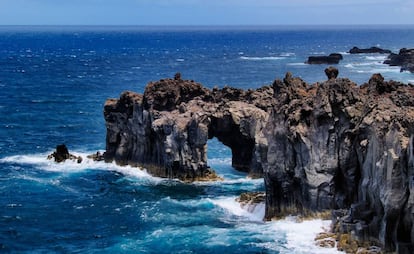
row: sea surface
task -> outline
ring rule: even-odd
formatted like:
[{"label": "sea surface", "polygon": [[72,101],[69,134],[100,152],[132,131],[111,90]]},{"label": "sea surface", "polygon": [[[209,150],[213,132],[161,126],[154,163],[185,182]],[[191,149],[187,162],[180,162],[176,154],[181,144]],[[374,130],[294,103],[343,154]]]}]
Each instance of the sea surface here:
[{"label": "sea surface", "polygon": [[181,72],[183,78],[198,81],[210,88],[228,85],[246,89],[269,85],[277,78],[283,78],[288,71],[310,83],[325,81],[324,65],[304,65],[308,56],[341,52],[345,57],[337,67],[341,77],[347,77],[359,84],[367,82],[372,74],[380,73],[386,78],[414,84],[414,74],[400,73],[399,68],[382,65],[387,55],[375,54],[352,55],[345,53],[354,46],[363,47],[376,46],[398,52],[402,47],[414,48],[414,26],[381,26],[372,27],[322,26],[314,27],[286,26],[280,27],[0,27],[0,252],[23,253],[336,253],[331,249],[322,249],[314,245],[313,238],[318,233],[329,227],[329,221],[316,220],[299,223],[293,218],[275,222],[263,222],[264,204],[242,208],[234,199],[242,192],[264,190],[263,179],[251,179],[231,167],[231,151],[216,139],[209,141],[208,162],[224,178],[224,182],[198,183],[185,183],[153,177],[141,169],[85,160],[81,165],[71,161],[59,165],[45,159],[58,144],[65,143],[71,152],[84,157],[88,154],[105,150],[105,123],[103,117],[103,106],[106,98],[117,98],[124,89],[143,93],[146,84]]}]

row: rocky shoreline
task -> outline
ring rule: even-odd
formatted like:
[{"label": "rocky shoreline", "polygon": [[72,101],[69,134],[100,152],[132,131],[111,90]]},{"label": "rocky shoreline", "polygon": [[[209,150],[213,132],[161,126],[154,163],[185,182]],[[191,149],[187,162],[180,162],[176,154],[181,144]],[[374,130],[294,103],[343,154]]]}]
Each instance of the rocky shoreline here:
[{"label": "rocky shoreline", "polygon": [[375,243],[387,252],[412,253],[414,246],[414,87],[393,81],[387,81],[379,74],[374,74],[368,82],[360,86],[345,78],[338,78],[338,70],[332,67],[325,70],[328,80],[320,83],[308,84],[288,72],[283,80],[276,80],[272,85],[253,90],[243,90],[229,87],[209,89],[191,80],[183,80],[179,73],[173,78],[149,83],[143,95],[128,91],[122,93],[119,99],[107,99],[104,109],[107,133],[105,154],[93,154],[91,158],[146,168],[151,174],[162,177],[177,178],[185,181],[220,180],[207,163],[207,140],[216,137],[232,150],[232,166],[247,173],[254,177],[264,177],[266,194],[243,195],[239,201],[243,204],[264,200],[266,205],[265,220],[292,215],[310,217],[332,210],[334,226],[333,231],[338,234],[337,240],[351,241],[351,249],[355,251],[355,240],[362,246]]}]

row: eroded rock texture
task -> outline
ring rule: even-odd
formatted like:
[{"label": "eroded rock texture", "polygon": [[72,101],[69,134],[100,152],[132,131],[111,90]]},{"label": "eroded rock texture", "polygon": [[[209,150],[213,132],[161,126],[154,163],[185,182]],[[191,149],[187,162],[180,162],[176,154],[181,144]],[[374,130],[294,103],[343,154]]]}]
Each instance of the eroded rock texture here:
[{"label": "eroded rock texture", "polygon": [[274,81],[275,105],[265,131],[268,142],[267,164],[265,168],[266,204],[266,218],[280,217],[289,214],[307,214],[328,209],[346,209],[348,227],[356,236],[367,240],[376,239],[389,251],[410,249],[414,240],[414,152],[413,143],[414,111],[414,88],[392,81],[387,82],[378,74],[374,75],[367,84],[359,86],[347,79],[337,79],[331,77],[328,81],[311,86],[288,73],[284,80]]},{"label": "eroded rock texture", "polygon": [[253,176],[262,176],[262,158],[266,158],[267,148],[267,142],[262,133],[268,118],[268,111],[271,107],[273,99],[273,89],[269,87],[246,91],[228,87],[210,90],[193,81],[181,79],[181,75],[177,74],[174,79],[166,79],[148,84],[143,95],[132,92],[124,92],[119,99],[110,99],[106,101],[104,111],[107,129],[106,151],[105,156],[106,162],[115,160],[118,164],[127,165],[142,166],[155,175],[163,177],[178,178],[184,180],[198,180],[215,177],[207,163],[207,140],[216,137],[232,150],[232,164],[236,169],[248,172]]}]

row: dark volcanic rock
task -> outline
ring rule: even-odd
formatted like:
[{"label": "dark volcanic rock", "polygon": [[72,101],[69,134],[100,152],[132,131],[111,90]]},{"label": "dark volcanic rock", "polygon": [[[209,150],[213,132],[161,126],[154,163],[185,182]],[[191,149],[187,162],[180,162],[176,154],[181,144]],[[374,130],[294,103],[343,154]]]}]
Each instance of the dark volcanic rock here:
[{"label": "dark volcanic rock", "polygon": [[351,54],[364,54],[375,53],[386,54],[390,54],[393,53],[389,50],[383,49],[377,47],[365,48],[361,49],[357,47],[353,47],[349,52]]},{"label": "dark volcanic rock", "polygon": [[336,79],[339,73],[338,69],[333,67],[330,67],[325,69],[325,73],[330,81],[331,78],[332,79]]},{"label": "dark volcanic rock", "polygon": [[[256,90],[244,90],[228,87],[210,90],[193,81],[183,80],[179,74],[173,79],[165,79],[148,85],[143,95],[130,92],[123,92],[119,99],[107,99],[104,111],[107,133],[105,160],[124,165],[142,166],[158,176],[177,178],[190,181],[215,177],[207,163],[207,139],[215,137],[232,149],[232,166],[256,176],[264,175],[266,195],[259,195],[266,200],[266,219],[278,218],[293,214],[306,216],[332,209],[334,218],[340,222],[335,230],[341,234],[340,245],[347,243],[353,250],[356,242],[376,242],[388,252],[410,253],[414,245],[414,87],[391,81],[387,81],[379,74],[373,75],[369,82],[360,86],[347,79],[337,77],[337,70],[331,67],[326,70],[328,81],[310,85],[288,72],[283,80],[276,80],[271,87],[263,87]],[[251,200],[250,195],[244,195],[240,199]]]},{"label": "dark volcanic rock", "polygon": [[344,57],[340,54],[336,53],[333,53],[328,56],[309,56],[307,61],[305,62],[308,64],[338,64],[343,58]]},{"label": "dark volcanic rock", "polygon": [[181,79],[181,75],[177,74],[174,79],[166,79],[148,84],[143,95],[125,91],[118,100],[110,99],[105,103],[104,113],[107,129],[106,151],[105,156],[106,161],[115,161],[119,164],[141,166],[153,174],[163,177],[179,178],[185,180],[198,180],[215,176],[207,164],[207,139],[216,137],[232,150],[232,165],[237,169],[248,172],[253,176],[262,176],[262,157],[266,155],[267,143],[261,131],[267,121],[268,115],[267,110],[272,107],[273,91],[271,87],[265,87],[255,90],[246,91],[228,87],[210,90],[195,82]]},{"label": "dark volcanic rock", "polygon": [[65,144],[60,144],[62,145],[57,145],[56,150],[56,151],[51,154],[47,157],[49,160],[54,159],[55,162],[59,163],[63,162],[67,160],[75,160],[79,163],[83,162],[82,161],[82,157],[73,155],[69,153],[69,151]]},{"label": "dark volcanic rock", "polygon": [[333,79],[311,86],[289,74],[283,81],[277,80],[273,85],[275,92],[275,105],[265,130],[268,145],[267,164],[265,168],[266,204],[266,219],[292,214],[305,215],[328,209],[350,209],[346,221],[349,232],[362,239],[377,239],[387,252],[403,248],[411,250],[414,242],[414,145],[413,139],[414,129],[414,88],[394,81],[387,82],[378,74],[374,75],[368,83],[359,87],[348,79]]},{"label": "dark volcanic rock", "polygon": [[413,73],[414,71],[414,49],[408,49],[404,48],[400,50],[399,54],[390,54],[387,60],[384,61],[384,64],[387,64],[391,66],[400,66],[401,68],[401,72],[404,71],[409,71]]}]

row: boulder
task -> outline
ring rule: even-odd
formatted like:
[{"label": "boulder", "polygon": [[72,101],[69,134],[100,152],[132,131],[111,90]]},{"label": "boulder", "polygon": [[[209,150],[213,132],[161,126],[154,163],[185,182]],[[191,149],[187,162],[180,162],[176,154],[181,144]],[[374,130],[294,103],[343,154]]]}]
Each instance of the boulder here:
[{"label": "boulder", "polygon": [[327,56],[309,56],[307,61],[304,63],[311,64],[338,64],[343,58],[343,56],[341,54],[337,53],[333,53]]},{"label": "boulder", "polygon": [[386,49],[382,49],[378,47],[362,48],[362,49],[357,47],[353,47],[349,52],[351,54],[369,54],[374,53],[385,54],[389,54],[393,53],[391,51]]}]

